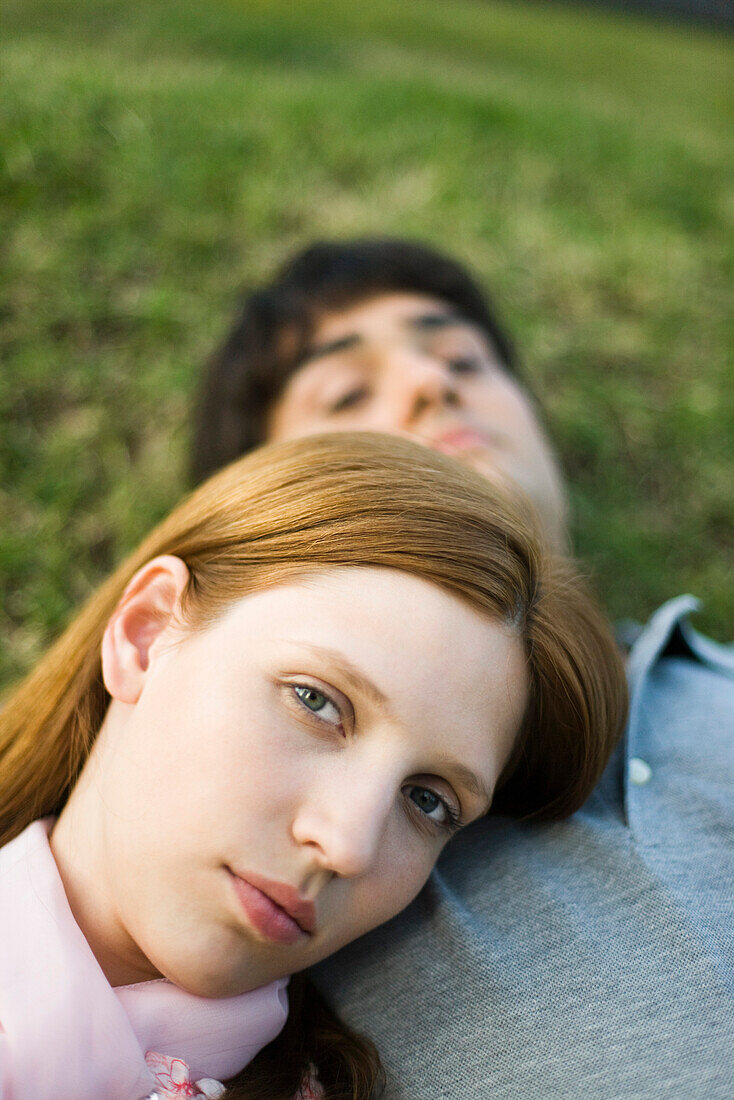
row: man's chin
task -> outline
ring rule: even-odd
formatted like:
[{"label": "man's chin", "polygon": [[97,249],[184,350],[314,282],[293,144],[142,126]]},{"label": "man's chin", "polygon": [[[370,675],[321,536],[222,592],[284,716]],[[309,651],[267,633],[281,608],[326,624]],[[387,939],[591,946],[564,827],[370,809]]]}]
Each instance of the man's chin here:
[{"label": "man's chin", "polygon": [[520,471],[514,470],[510,471],[499,465],[484,453],[468,452],[455,457],[465,465],[478,473],[516,503],[522,506],[530,523],[555,550],[568,552],[568,540],[565,522],[565,506],[560,503],[554,508],[555,495],[550,487],[545,493],[541,493],[537,484],[532,483]]},{"label": "man's chin", "polygon": [[517,477],[511,476],[503,466],[499,465],[494,457],[487,454],[486,450],[472,449],[454,452],[453,457],[468,468],[473,470],[481,475],[508,495],[512,496],[519,491],[524,496],[528,494]]}]

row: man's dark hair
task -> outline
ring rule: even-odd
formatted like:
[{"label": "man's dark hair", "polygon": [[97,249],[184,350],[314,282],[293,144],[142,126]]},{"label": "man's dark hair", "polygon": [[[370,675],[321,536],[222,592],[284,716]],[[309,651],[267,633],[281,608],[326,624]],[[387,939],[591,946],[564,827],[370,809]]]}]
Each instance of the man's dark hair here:
[{"label": "man's dark hair", "polygon": [[267,413],[306,354],[313,327],[323,312],[344,309],[381,293],[411,292],[441,299],[454,307],[460,316],[477,325],[488,338],[505,367],[516,372],[516,359],[511,343],[500,326],[486,295],[462,264],[424,245],[397,239],[372,238],[359,240],[315,243],[288,261],[270,284],[249,294],[231,331],[209,361],[195,415],[192,475],[197,482],[265,440]]}]

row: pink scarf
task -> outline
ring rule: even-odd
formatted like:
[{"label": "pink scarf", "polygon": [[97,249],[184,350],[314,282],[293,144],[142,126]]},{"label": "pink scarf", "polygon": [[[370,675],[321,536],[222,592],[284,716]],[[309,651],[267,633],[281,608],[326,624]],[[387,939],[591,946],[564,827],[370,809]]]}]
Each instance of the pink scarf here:
[{"label": "pink scarf", "polygon": [[239,1072],[283,1028],[288,1010],[285,978],[236,997],[214,1000],[190,995],[163,979],[115,989],[111,988],[73,917],[47,840],[52,819],[34,822],[20,836],[0,850],[0,1100],[141,1100],[156,1092],[159,1097],[217,1096],[218,1082]]}]

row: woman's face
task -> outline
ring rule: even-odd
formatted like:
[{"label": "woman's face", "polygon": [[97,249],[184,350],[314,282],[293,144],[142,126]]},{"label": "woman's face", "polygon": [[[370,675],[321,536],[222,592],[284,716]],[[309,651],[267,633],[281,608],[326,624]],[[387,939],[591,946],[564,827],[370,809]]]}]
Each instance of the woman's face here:
[{"label": "woman's face", "polygon": [[85,879],[99,895],[84,912],[95,913],[118,984],[160,974],[191,991],[211,997],[238,993],[307,967],[396,914],[417,894],[451,834],[486,813],[493,788],[512,746],[526,702],[527,682],[522,646],[514,633],[426,581],[394,570],[342,567],[241,598],[213,627],[188,634],[146,623],[144,610],[108,644],[105,661],[126,660],[126,643],[140,653],[140,690],[134,702],[120,689],[69,808],[94,834]]}]

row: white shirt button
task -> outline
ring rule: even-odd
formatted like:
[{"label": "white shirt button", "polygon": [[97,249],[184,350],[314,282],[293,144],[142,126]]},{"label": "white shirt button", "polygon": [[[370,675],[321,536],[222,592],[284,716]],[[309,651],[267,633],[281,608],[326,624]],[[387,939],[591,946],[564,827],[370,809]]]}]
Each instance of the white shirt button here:
[{"label": "white shirt button", "polygon": [[652,776],[652,770],[648,763],[640,758],[635,757],[630,759],[629,764],[629,777],[630,783],[636,786],[641,786],[647,784]]}]

